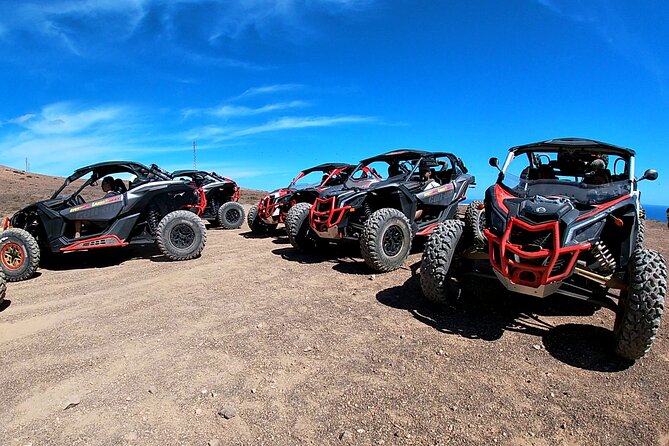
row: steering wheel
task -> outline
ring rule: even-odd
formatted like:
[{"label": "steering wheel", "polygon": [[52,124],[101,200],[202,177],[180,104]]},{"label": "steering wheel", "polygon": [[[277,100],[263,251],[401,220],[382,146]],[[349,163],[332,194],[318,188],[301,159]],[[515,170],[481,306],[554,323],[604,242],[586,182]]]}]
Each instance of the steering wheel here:
[{"label": "steering wheel", "polygon": [[69,205],[72,206],[80,205],[85,203],[85,201],[81,195],[77,194],[69,199],[68,202]]}]

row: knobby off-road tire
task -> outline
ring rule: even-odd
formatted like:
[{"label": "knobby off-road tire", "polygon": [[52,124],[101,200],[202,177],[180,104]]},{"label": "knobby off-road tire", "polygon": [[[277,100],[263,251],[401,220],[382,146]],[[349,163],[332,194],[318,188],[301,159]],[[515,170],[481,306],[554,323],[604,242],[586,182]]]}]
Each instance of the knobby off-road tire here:
[{"label": "knobby off-road tire", "polygon": [[636,242],[635,249],[641,249],[644,247],[645,237],[646,215],[645,211],[641,210],[639,214],[638,223],[638,230],[636,234]]},{"label": "knobby off-road tire", "polygon": [[427,300],[440,304],[446,304],[454,302],[460,296],[461,288],[452,281],[453,274],[452,267],[457,248],[465,229],[465,223],[457,220],[447,220],[436,228],[428,239],[422,257],[420,280],[422,291]]},{"label": "knobby off-road tire", "polygon": [[615,352],[621,357],[632,360],[640,359],[648,352],[660,326],[661,318],[663,313],[667,288],[667,268],[664,258],[657,252],[644,249],[638,249],[633,253],[629,267],[628,289],[621,292],[614,330],[616,342]]},{"label": "knobby off-road tire", "polygon": [[206,229],[203,221],[195,214],[189,211],[179,210],[167,214],[160,222],[158,228],[156,241],[160,250],[168,259],[176,261],[189,260],[198,257],[201,253],[206,243],[207,235]]},{"label": "knobby off-road tire", "polygon": [[0,270],[0,302],[1,304],[4,300],[6,293],[6,282],[4,274]]},{"label": "knobby off-road tire", "polygon": [[269,225],[262,221],[258,216],[258,205],[253,205],[249,210],[247,217],[247,223],[250,229],[253,233],[260,234],[264,234],[273,230],[276,229],[277,225]]},{"label": "knobby off-road tire", "polygon": [[412,232],[409,220],[401,211],[393,208],[384,208],[374,212],[365,223],[360,239],[360,245],[362,256],[368,266],[379,272],[388,272],[399,268],[407,258],[412,244]]},{"label": "knobby off-road tire", "polygon": [[317,236],[310,231],[308,220],[311,207],[311,203],[296,203],[289,211],[286,218],[286,230],[290,242],[293,247],[298,248],[304,251],[314,251],[321,245]]},{"label": "knobby off-road tire", "polygon": [[39,265],[40,261],[40,251],[39,246],[35,238],[28,232],[22,229],[14,228],[0,232],[0,266],[8,282],[16,282],[29,279],[33,276]]},{"label": "knobby off-road tire", "polygon": [[226,229],[239,229],[243,223],[245,215],[242,205],[236,202],[226,202],[219,207],[217,214],[217,221],[220,226]]},{"label": "knobby off-road tire", "polygon": [[466,232],[471,241],[473,249],[481,249],[485,247],[487,243],[487,240],[483,232],[485,224],[485,213],[483,209],[483,202],[477,200],[470,203],[467,208],[464,216],[465,222]]}]

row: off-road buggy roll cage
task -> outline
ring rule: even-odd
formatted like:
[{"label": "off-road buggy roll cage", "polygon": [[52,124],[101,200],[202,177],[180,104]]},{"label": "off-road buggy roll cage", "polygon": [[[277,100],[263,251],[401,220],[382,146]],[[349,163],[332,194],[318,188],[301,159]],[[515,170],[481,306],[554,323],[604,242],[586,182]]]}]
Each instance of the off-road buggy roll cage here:
[{"label": "off-road buggy roll cage", "polygon": [[106,176],[119,173],[130,173],[136,177],[129,185],[128,190],[151,181],[168,181],[172,179],[171,175],[165,170],[154,164],[149,167],[139,163],[123,161],[110,161],[108,162],[98,163],[77,169],[73,174],[66,178],[62,186],[53,193],[50,199],[57,199],[62,191],[73,182],[92,172],[91,177],[84,182],[80,188],[70,195],[70,198],[79,195],[82,190]]},{"label": "off-road buggy roll cage", "polygon": [[[286,188],[276,190],[268,194],[260,200],[257,210],[257,215],[265,224],[272,225],[284,222],[288,210],[295,204],[301,201],[311,201],[325,188],[343,183],[353,168],[352,165],[345,163],[325,163],[311,167],[300,172],[298,174]],[[313,172],[321,172],[324,174],[319,183],[301,188],[295,187],[299,180]]]},{"label": "off-road buggy roll cage", "polygon": [[[357,239],[362,228],[360,219],[368,218],[374,210],[386,207],[392,207],[401,211],[410,221],[414,235],[427,235],[441,220],[452,217],[457,210],[456,206],[449,206],[466,198],[467,187],[474,185],[474,177],[467,175],[468,171],[461,159],[450,152],[433,152],[405,149],[389,152],[362,160],[353,171],[341,189],[327,191],[319,196],[312,207],[309,220],[311,228],[321,237],[332,239],[340,239],[344,238]],[[388,163],[388,177],[384,176],[369,166],[377,162]],[[431,180],[437,183],[434,188],[423,190],[425,179],[423,175],[429,170]],[[423,214],[420,219],[415,217],[420,203],[433,210]],[[439,158],[447,158],[450,165],[448,169],[444,169],[445,165],[438,162]],[[452,181],[461,176],[462,181]],[[416,223],[421,219],[427,222]]]}]

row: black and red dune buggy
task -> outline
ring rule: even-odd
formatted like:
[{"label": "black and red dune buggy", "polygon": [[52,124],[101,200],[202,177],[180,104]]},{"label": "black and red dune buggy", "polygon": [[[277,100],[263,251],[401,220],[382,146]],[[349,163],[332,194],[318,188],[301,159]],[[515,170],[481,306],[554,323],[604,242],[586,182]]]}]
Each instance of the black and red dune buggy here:
[{"label": "black and red dune buggy", "polygon": [[235,229],[240,228],[244,220],[244,210],[241,204],[237,203],[240,197],[240,189],[236,182],[228,178],[221,176],[214,172],[210,172],[195,170],[178,170],[171,173],[172,178],[192,181],[194,185],[201,187],[206,197],[206,206],[200,216],[204,219],[209,221],[212,226],[218,226],[228,229]]},{"label": "black and red dune buggy", "polygon": [[318,195],[322,189],[342,184],[354,168],[353,165],[342,163],[325,163],[301,171],[286,188],[278,189],[267,194],[255,205],[250,208],[247,219],[248,225],[253,233],[264,233],[276,229],[279,223],[284,223],[289,210],[298,203],[312,203]]},{"label": "black and red dune buggy", "polygon": [[[0,267],[9,282],[29,279],[36,270],[43,254],[59,254],[103,248],[122,247],[130,245],[156,243],[162,253],[171,260],[185,260],[197,257],[203,250],[206,240],[206,229],[199,215],[206,206],[206,199],[202,189],[172,178],[169,173],[155,165],[149,167],[133,162],[105,162],[77,169],[49,199],[35,203],[17,212],[10,218],[5,219],[0,237]],[[82,197],[103,194],[98,187],[91,191],[100,181],[113,184],[113,188],[100,198],[87,201]]]},{"label": "black and red dune buggy", "polygon": [[[643,247],[643,221],[640,205],[639,180],[656,180],[658,172],[649,169],[639,178],[635,178],[635,152],[629,149],[587,139],[565,138],[512,147],[502,167],[495,157],[489,163],[500,171],[497,183],[487,190],[484,203],[474,201],[468,209],[466,221],[449,221],[435,230],[425,247],[421,271],[421,283],[424,294],[430,300],[442,302],[459,298],[463,284],[476,295],[486,283],[491,286],[500,281],[508,291],[541,297],[558,294],[587,300],[616,312],[614,331],[617,354],[631,360],[643,357],[649,349],[659,327],[666,293],[667,270],[664,258],[658,253]],[[484,276],[496,281],[485,281]]]},{"label": "black and red dune buggy", "polygon": [[[398,268],[408,256],[414,236],[427,236],[440,222],[455,217],[458,203],[465,199],[468,187],[475,185],[475,178],[469,174],[462,160],[451,153],[410,150],[397,150],[361,161],[341,188],[325,189],[307,211],[308,219],[289,219],[287,228],[294,246],[307,250],[311,250],[331,241],[353,240],[359,242],[363,258],[368,265],[375,270],[385,272]],[[293,227],[293,221],[300,224]]]}]

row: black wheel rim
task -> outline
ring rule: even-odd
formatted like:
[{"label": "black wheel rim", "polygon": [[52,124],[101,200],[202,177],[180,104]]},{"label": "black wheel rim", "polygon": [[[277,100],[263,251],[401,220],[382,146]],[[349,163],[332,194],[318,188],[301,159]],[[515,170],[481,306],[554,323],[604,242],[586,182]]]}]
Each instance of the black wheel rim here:
[{"label": "black wheel rim", "polygon": [[234,223],[238,221],[241,215],[238,209],[228,209],[225,214],[225,217],[228,222]]},{"label": "black wheel rim", "polygon": [[176,248],[180,249],[184,249],[190,247],[193,243],[195,239],[195,232],[192,227],[186,224],[181,223],[174,226],[170,234],[170,241]]},{"label": "black wheel rim", "polygon": [[397,226],[390,226],[384,234],[382,242],[383,250],[386,255],[390,257],[396,256],[400,251],[402,247],[404,240],[404,235],[401,229]]}]

